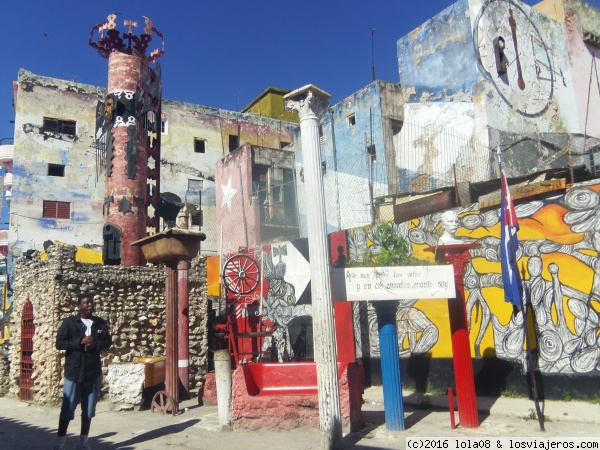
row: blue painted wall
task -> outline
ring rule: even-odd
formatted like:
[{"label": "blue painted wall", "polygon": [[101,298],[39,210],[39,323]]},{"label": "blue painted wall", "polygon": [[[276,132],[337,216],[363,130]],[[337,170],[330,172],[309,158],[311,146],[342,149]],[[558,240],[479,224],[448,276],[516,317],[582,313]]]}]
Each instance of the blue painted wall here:
[{"label": "blue painted wall", "polygon": [[478,75],[472,41],[472,33],[467,0],[460,0],[397,41],[397,53],[400,82],[405,92],[410,93],[409,102],[415,102],[420,100],[437,101],[448,101],[454,96],[471,95],[471,88],[477,81]]}]

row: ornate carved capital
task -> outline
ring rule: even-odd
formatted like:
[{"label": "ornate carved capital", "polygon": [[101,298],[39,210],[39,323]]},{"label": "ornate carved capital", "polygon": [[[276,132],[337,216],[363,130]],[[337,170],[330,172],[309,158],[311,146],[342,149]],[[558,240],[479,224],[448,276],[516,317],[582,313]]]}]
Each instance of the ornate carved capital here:
[{"label": "ornate carved capital", "polygon": [[310,118],[319,119],[323,113],[327,110],[328,104],[328,99],[332,96],[313,85],[308,85],[285,96],[284,103],[286,111],[294,112],[295,110],[299,115],[300,121]]}]

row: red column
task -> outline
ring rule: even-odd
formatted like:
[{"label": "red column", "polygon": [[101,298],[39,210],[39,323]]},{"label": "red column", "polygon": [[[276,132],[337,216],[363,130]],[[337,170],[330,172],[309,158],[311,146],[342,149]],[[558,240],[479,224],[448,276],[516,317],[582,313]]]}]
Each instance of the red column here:
[{"label": "red column", "polygon": [[[189,293],[188,270],[188,261],[180,261],[177,268],[178,278],[178,287],[177,291],[178,301],[178,363],[179,393],[181,399],[189,399]],[[180,229],[188,229],[187,216],[183,215],[181,217]]]},{"label": "red column", "polygon": [[428,248],[427,250],[436,251],[436,261],[453,265],[456,291],[456,298],[448,300],[449,319],[450,323],[455,379],[460,425],[466,428],[479,428],[478,413],[476,399],[469,333],[466,309],[464,286],[464,277],[466,270],[466,266],[470,259],[469,249],[480,246],[477,244],[454,244]]},{"label": "red column", "polygon": [[[136,114],[135,132],[133,137],[131,126],[119,119],[112,131],[114,139],[113,146],[112,170],[107,175],[106,191],[105,198],[111,198],[105,217],[105,223],[118,226],[122,232],[121,249],[121,266],[138,266],[146,264],[140,247],[131,247],[130,243],[146,236],[146,215],[147,153],[145,134]],[[141,79],[146,73],[148,69],[148,63],[146,59],[140,56],[113,51],[109,57],[108,93],[116,95],[124,102],[132,101],[135,106],[135,94]],[[127,171],[127,145],[131,139],[135,139],[137,154],[134,178],[129,178]],[[117,110],[113,114],[118,115]]]},{"label": "red column", "polygon": [[172,398],[175,403],[179,403],[178,374],[177,360],[178,356],[178,311],[177,306],[178,302],[177,295],[177,262],[167,262],[165,269],[165,279],[166,301],[165,313],[166,317],[166,351],[165,388],[168,395]]}]

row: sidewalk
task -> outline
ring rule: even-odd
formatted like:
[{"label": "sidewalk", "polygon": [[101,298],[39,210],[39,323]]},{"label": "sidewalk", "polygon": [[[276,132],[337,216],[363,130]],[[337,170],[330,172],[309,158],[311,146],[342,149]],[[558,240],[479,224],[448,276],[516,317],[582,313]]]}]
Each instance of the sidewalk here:
[{"label": "sidewalk", "polygon": [[[404,449],[406,436],[415,437],[591,437],[600,438],[600,405],[574,401],[569,402],[545,401],[544,413],[547,418],[545,432],[540,431],[537,420],[526,419],[535,408],[533,401],[525,399],[478,397],[477,402],[481,427],[474,429],[451,429],[447,396],[427,396],[427,400],[415,393],[405,391],[403,397],[406,431],[386,430],[382,388],[377,386],[365,390],[363,410],[365,426],[360,432],[344,435],[344,448],[365,449]],[[94,450],[107,449],[135,450],[140,449],[154,450],[167,448],[180,449],[257,450],[267,448],[291,450],[298,449],[320,449],[321,433],[317,430],[230,432],[219,431],[217,406],[199,406],[194,398],[180,404],[181,413],[174,417],[148,411],[110,412],[106,401],[99,402],[97,415],[92,424],[90,443]],[[58,418],[58,408],[42,407],[3,397],[0,401],[0,449],[14,450],[27,449],[50,449],[54,443]],[[77,416],[68,430],[67,449],[73,449],[77,446],[80,422]]]}]

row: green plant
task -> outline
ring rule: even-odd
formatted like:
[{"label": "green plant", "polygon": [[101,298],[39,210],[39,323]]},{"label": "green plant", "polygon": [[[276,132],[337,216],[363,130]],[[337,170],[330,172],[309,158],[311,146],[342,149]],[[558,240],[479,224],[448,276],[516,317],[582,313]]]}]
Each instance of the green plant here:
[{"label": "green plant", "polygon": [[567,402],[569,402],[573,399],[572,398],[569,392],[567,391],[564,395],[563,400]]},{"label": "green plant", "polygon": [[501,395],[504,397],[509,398],[520,398],[524,396],[520,394],[515,391],[505,390],[506,391],[502,391]]},{"label": "green plant", "polygon": [[433,395],[446,395],[447,393],[448,392],[443,389],[435,387],[428,379],[426,388],[426,392]]},{"label": "green plant", "polygon": [[534,409],[529,409],[529,414],[524,417],[525,420],[537,420],[537,415]]},{"label": "green plant", "polygon": [[345,267],[376,267],[399,266],[431,265],[430,262],[414,258],[411,254],[411,243],[395,232],[394,228],[388,224],[382,224],[377,226],[376,231],[377,240],[379,241],[378,251],[375,255],[371,247],[366,249],[363,262],[359,263],[351,261],[346,261]]},{"label": "green plant", "polygon": [[[524,419],[527,420],[537,420],[538,418],[536,411],[533,409],[529,409],[529,411],[528,415],[524,416]],[[545,415],[544,416],[544,422],[549,422],[551,421],[549,417]]]}]

